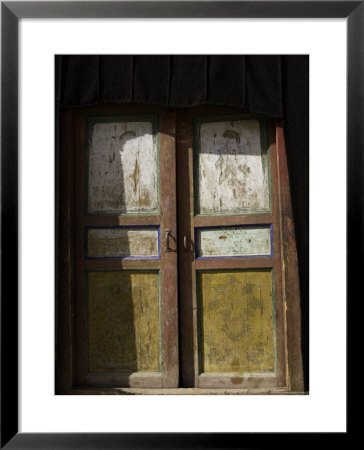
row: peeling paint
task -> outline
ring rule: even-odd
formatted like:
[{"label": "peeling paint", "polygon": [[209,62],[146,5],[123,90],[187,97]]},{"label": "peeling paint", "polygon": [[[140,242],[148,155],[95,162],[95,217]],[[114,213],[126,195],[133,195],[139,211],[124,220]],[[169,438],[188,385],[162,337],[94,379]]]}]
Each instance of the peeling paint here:
[{"label": "peeling paint", "polygon": [[260,135],[260,123],[256,120],[238,120],[233,122],[222,121],[202,123],[199,128],[197,185],[198,197],[196,201],[198,214],[223,214],[258,211],[268,211],[270,207],[269,194],[269,179],[268,170],[263,160],[265,156],[262,147]]},{"label": "peeling paint", "polygon": [[158,244],[158,229],[128,228],[92,228],[87,230],[88,236],[88,240],[87,257],[156,257],[159,255]]},{"label": "peeling paint", "polygon": [[197,229],[197,254],[199,257],[208,256],[238,256],[271,255],[271,233],[270,226],[248,227],[211,228],[201,229]]},{"label": "peeling paint", "polygon": [[153,133],[153,122],[125,122],[114,123],[110,122],[95,123],[92,128],[89,147],[88,190],[88,211],[92,213],[158,213],[158,167],[157,147]]},{"label": "peeling paint", "polygon": [[275,367],[274,334],[273,324],[272,275],[270,271],[240,271],[202,271],[198,273],[198,291],[200,302],[200,340],[202,373],[261,373],[274,372]]},{"label": "peeling paint", "polygon": [[90,372],[120,372],[125,371],[136,372],[140,371],[151,372],[159,372],[159,278],[158,273],[154,272],[101,271],[88,273],[88,330],[88,367]]}]

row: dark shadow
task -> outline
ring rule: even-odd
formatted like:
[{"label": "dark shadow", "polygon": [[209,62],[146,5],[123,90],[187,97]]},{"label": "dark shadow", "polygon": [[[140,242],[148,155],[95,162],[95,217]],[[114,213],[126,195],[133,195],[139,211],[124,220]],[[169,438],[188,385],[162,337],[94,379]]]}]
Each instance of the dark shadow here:
[{"label": "dark shadow", "polygon": [[[122,269],[109,271],[105,263],[105,268],[88,276],[96,278],[89,288],[88,323],[88,363],[90,373],[110,373],[126,376],[135,372],[158,371],[158,367],[154,367],[156,354],[148,337],[149,325],[153,320],[154,307],[148,303],[149,285],[155,286],[156,280],[138,278],[146,273]],[[132,197],[143,213],[147,209],[149,198],[142,179],[143,150],[140,140],[144,135],[139,119],[116,117],[110,117],[106,120],[94,118],[90,130],[89,143],[97,148],[94,154],[89,148],[89,185],[89,205],[91,213],[100,214],[111,218],[114,236],[110,239],[99,240],[97,247],[99,259],[124,259],[132,256],[126,228],[116,226],[119,214],[135,213],[139,212],[137,207],[130,210],[130,198]],[[133,145],[133,140],[136,144],[136,152],[127,152],[126,143]],[[145,246],[146,242],[139,243]]]},{"label": "dark shadow", "polygon": [[[158,233],[158,226],[149,227],[136,225],[130,226],[92,226],[86,228],[86,239],[85,254],[87,259],[102,260],[138,259],[154,259],[158,258],[158,240],[154,238]],[[140,233],[139,239],[135,236],[130,236],[130,232]],[[171,242],[175,240],[171,235],[170,237]],[[148,233],[152,231],[153,235]],[[169,251],[177,251],[172,249]],[[134,255],[137,251],[137,256]],[[120,255],[124,255],[122,258]]]},{"label": "dark shadow", "polygon": [[[138,371],[135,330],[134,325],[133,299],[130,273],[121,270],[115,271],[110,271],[100,265],[104,269],[96,273],[90,271],[88,281],[87,336],[88,370],[90,374],[115,373],[132,373]],[[126,208],[124,171],[121,160],[121,153],[124,149],[124,144],[136,134],[121,132],[117,119],[109,117],[107,121],[93,118],[89,125],[88,134],[88,207],[90,212],[104,215],[126,213]],[[99,255],[103,257],[109,246],[100,238],[98,248]],[[128,240],[123,239],[123,245],[124,253],[129,254]],[[88,238],[88,245],[92,244]],[[85,254],[89,253],[88,247]]]}]

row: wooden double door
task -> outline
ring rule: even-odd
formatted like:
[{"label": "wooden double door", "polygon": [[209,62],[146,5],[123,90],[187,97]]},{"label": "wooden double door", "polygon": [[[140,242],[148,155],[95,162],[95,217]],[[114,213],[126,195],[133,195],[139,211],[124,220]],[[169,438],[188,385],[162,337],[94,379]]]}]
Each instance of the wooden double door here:
[{"label": "wooden double door", "polygon": [[65,111],[62,118],[59,169],[59,269],[57,374],[59,390],[66,387],[233,388],[289,387],[289,340],[287,336],[287,282],[297,303],[298,289],[296,267],[287,275],[284,271],[284,241],[290,241],[289,255],[295,255],[293,231],[283,228],[289,214],[289,191],[282,130],[275,122],[262,117],[243,114],[237,109],[205,107],[177,110],[132,105],[83,108]]}]

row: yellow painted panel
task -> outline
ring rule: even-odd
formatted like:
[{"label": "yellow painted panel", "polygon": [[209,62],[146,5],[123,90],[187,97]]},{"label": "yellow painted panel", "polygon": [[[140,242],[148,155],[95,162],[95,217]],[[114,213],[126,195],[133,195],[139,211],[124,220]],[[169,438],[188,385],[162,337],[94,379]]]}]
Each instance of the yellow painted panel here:
[{"label": "yellow painted panel", "polygon": [[155,372],[160,371],[159,362],[159,277],[158,272],[106,271],[88,272],[88,284],[87,288],[88,306],[88,366],[90,372],[116,372],[125,371],[136,372],[140,371]]},{"label": "yellow painted panel", "polygon": [[257,270],[259,271],[202,271],[198,273],[200,306],[200,347],[201,367],[203,373],[261,373],[274,372],[274,363],[275,359],[274,350],[273,305],[272,296],[272,271]]}]

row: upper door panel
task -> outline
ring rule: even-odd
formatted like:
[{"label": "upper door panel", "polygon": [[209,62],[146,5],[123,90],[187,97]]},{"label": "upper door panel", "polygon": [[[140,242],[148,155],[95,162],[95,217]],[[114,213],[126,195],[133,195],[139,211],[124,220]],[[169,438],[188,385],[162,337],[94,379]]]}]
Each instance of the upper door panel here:
[{"label": "upper door panel", "polygon": [[108,118],[92,118],[88,123],[88,212],[92,214],[159,214],[159,201],[158,136],[156,132],[157,121],[156,116],[144,117],[117,117]]},{"label": "upper door panel", "polygon": [[247,118],[215,118],[196,119],[195,124],[195,171],[195,214],[211,215],[220,214],[238,214],[264,212],[270,211],[269,162],[269,145],[267,125],[263,120]]}]

